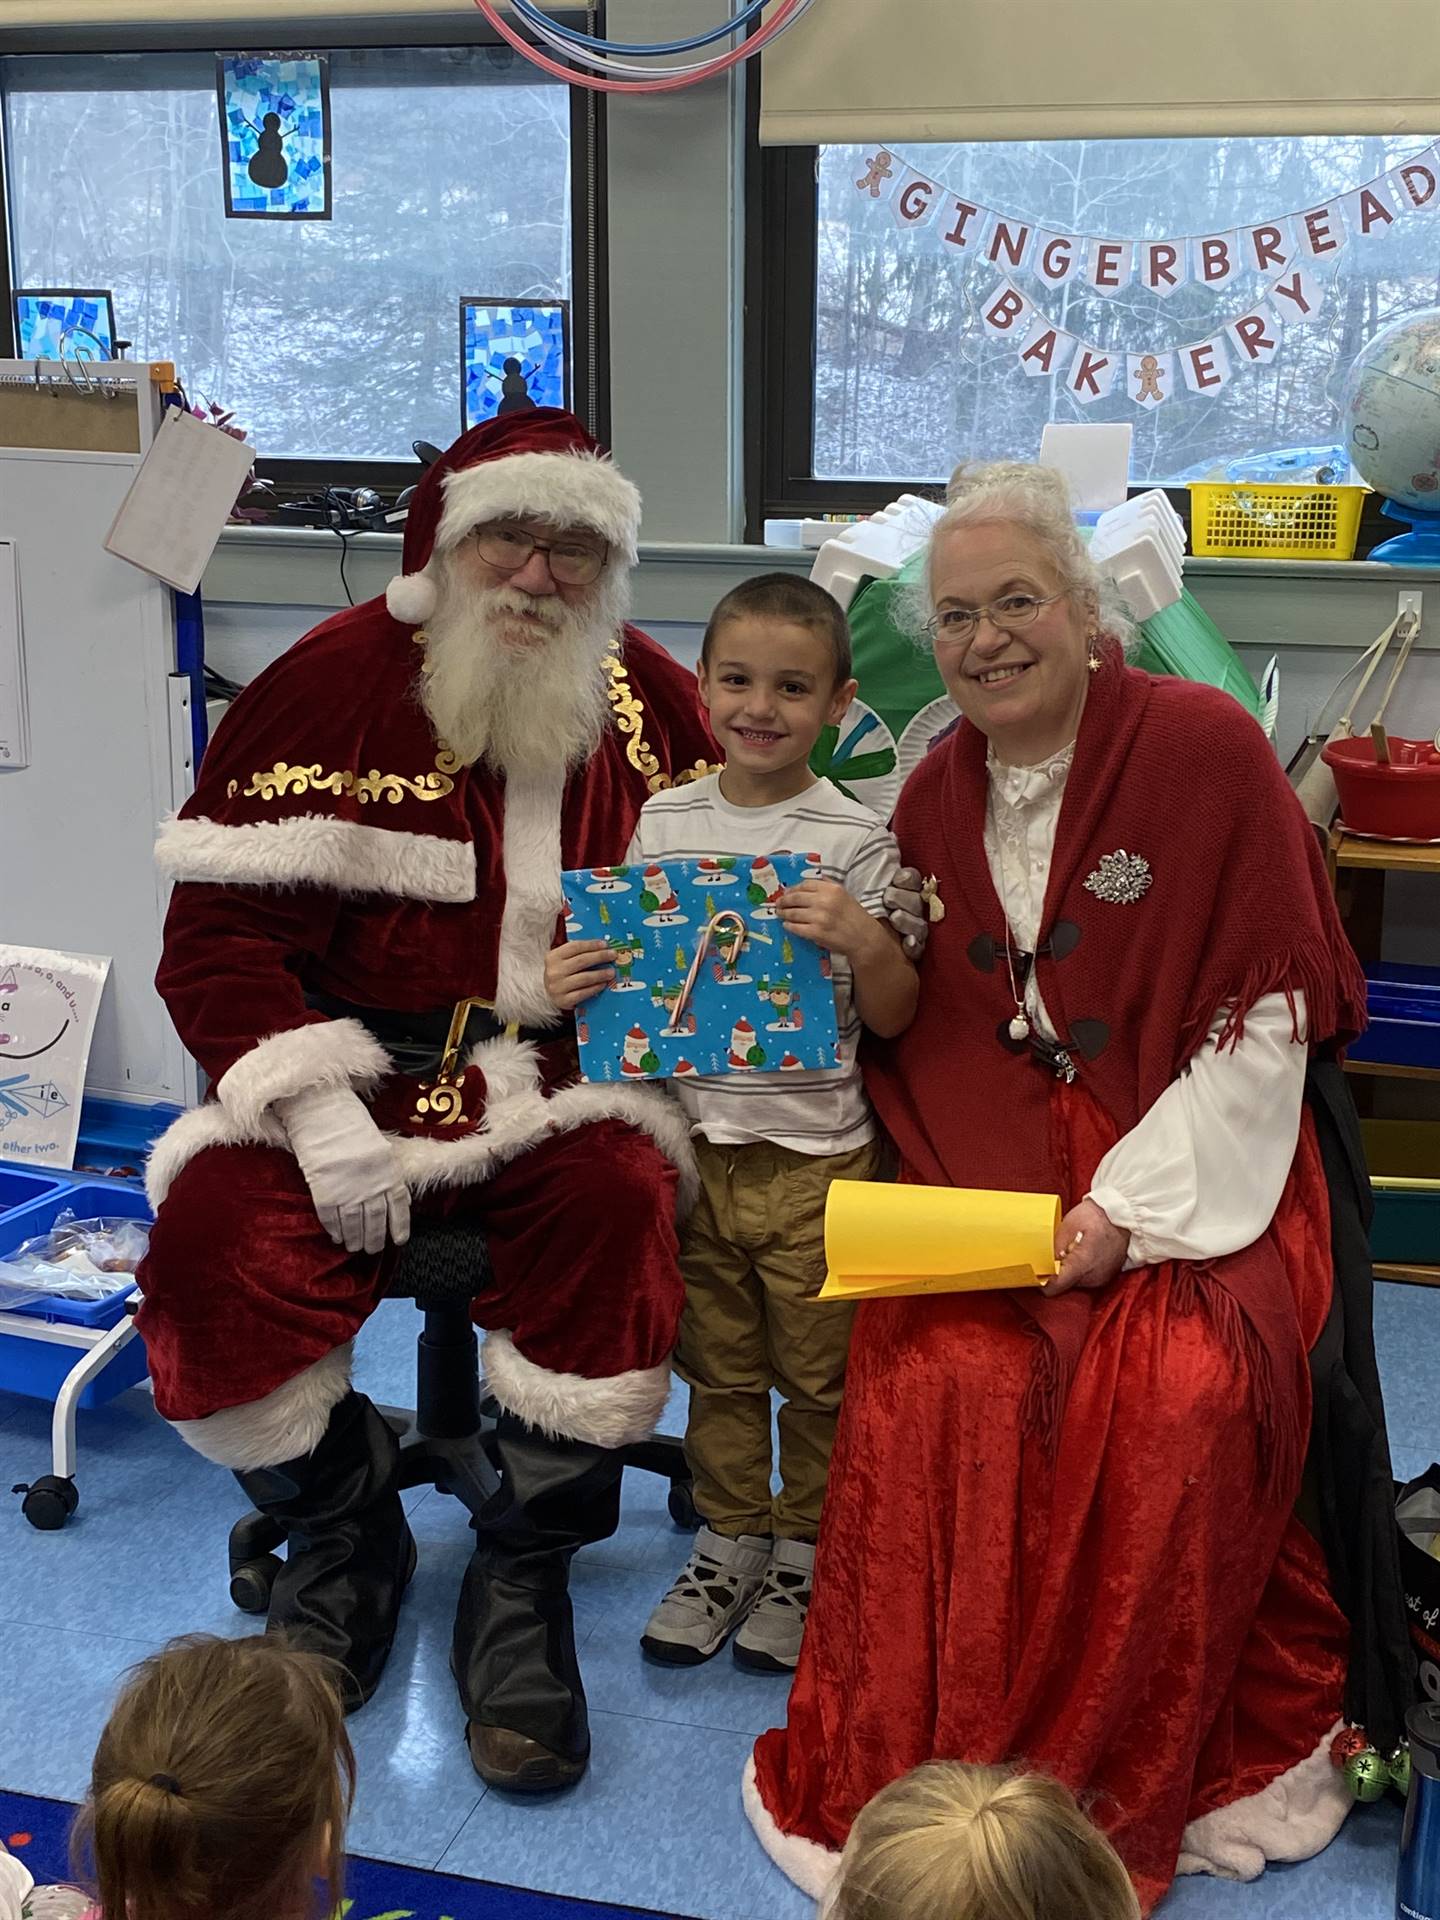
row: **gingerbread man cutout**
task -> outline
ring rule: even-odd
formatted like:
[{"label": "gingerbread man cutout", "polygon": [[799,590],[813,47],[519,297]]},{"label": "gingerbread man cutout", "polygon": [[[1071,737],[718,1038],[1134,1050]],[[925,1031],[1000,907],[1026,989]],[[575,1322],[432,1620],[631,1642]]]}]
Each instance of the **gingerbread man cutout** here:
[{"label": "gingerbread man cutout", "polygon": [[857,188],[877,200],[881,197],[881,185],[893,176],[893,155],[887,150],[881,149],[867,161],[867,173],[855,182]]},{"label": "gingerbread man cutout", "polygon": [[1134,376],[1141,382],[1135,398],[1138,403],[1150,399],[1161,403],[1166,397],[1160,386],[1160,365],[1157,355],[1145,354],[1140,360]]}]

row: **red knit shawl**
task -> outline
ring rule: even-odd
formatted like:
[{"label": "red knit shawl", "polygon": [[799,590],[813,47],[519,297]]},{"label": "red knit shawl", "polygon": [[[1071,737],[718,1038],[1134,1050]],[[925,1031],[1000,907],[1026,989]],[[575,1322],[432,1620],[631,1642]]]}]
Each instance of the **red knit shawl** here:
[{"label": "red knit shawl", "polygon": [[[1104,1043],[1088,1060],[1072,1048],[1080,1080],[1120,1135],[1130,1131],[1200,1047],[1220,1008],[1229,1012],[1223,1045],[1239,1040],[1248,1010],[1265,994],[1303,992],[1310,1043],[1345,1042],[1364,1028],[1365,981],[1337,917],[1316,838],[1261,729],[1227,693],[1126,668],[1113,648],[1091,682],[1057,828],[1036,962],[1039,987],[1062,1045],[1076,1031]],[[1063,1165],[1062,1130],[1052,1126],[1053,1074],[998,1038],[1015,1010],[1004,960],[1005,916],[988,870],[983,841],[988,782],[985,735],[966,721],[920,764],[902,792],[894,824],[906,861],[935,876],[946,915],[930,931],[917,1018],[898,1041],[868,1047],[866,1082],[876,1109],[901,1151],[906,1177],[926,1183],[1059,1193],[1067,1208],[1084,1195],[1094,1168]],[[1090,1297],[1077,1291],[1055,1302],[1012,1296],[1052,1342],[1062,1392],[1083,1343]],[[1123,853],[1147,861],[1151,884],[1129,904],[1107,900],[1085,885],[1107,855]],[[1072,948],[1059,958],[1045,950],[1060,922],[1072,930]],[[986,971],[986,935],[997,957]]]}]

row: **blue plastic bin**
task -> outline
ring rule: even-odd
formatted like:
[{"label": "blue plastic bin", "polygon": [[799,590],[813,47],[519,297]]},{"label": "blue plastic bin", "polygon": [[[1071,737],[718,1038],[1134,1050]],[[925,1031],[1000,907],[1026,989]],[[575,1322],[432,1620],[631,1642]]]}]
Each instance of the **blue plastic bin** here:
[{"label": "blue plastic bin", "polygon": [[[99,1217],[150,1220],[149,1208],[142,1193],[124,1185],[98,1182],[66,1184],[52,1182],[53,1191],[0,1218],[0,1258],[50,1229],[62,1213],[69,1211],[80,1220]],[[28,1397],[53,1400],[84,1349],[7,1332],[0,1335],[0,1387]],[[51,1300],[12,1310],[21,1316],[103,1330],[115,1326],[125,1313],[125,1302],[136,1286],[132,1279],[110,1298],[97,1302]],[[144,1378],[148,1367],[143,1342],[138,1338],[130,1342],[80,1394],[79,1405],[86,1408],[100,1405]]]},{"label": "blue plastic bin", "polygon": [[1350,1059],[1415,1068],[1440,1068],[1440,967],[1385,963],[1367,970],[1369,1022],[1367,1032],[1348,1049]]},{"label": "blue plastic bin", "polygon": [[10,1212],[28,1206],[54,1192],[61,1182],[54,1177],[0,1166],[0,1231],[3,1231],[3,1221]]}]

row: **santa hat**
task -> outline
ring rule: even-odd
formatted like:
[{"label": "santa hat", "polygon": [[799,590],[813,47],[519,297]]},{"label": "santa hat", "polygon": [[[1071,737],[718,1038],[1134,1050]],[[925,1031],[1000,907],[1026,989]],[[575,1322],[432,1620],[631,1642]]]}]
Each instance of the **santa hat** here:
[{"label": "santa hat", "polygon": [[575,416],[558,408],[534,408],[491,419],[466,431],[424,474],[411,500],[405,525],[402,571],[386,588],[386,605],[393,618],[407,625],[421,625],[434,613],[438,595],[432,567],[433,555],[453,549],[475,526],[500,518],[537,518],[562,526],[587,527],[600,535],[627,567],[636,563],[641,501],[637,488],[622,476]]}]

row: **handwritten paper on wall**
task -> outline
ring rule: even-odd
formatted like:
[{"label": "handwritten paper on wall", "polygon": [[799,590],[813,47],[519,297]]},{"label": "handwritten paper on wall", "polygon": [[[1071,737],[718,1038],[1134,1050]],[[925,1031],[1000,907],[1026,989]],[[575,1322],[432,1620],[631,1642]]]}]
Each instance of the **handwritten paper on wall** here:
[{"label": "handwritten paper on wall", "polygon": [[168,410],[104,541],[106,550],[182,592],[196,589],[254,459],[254,448],[185,412]]}]

